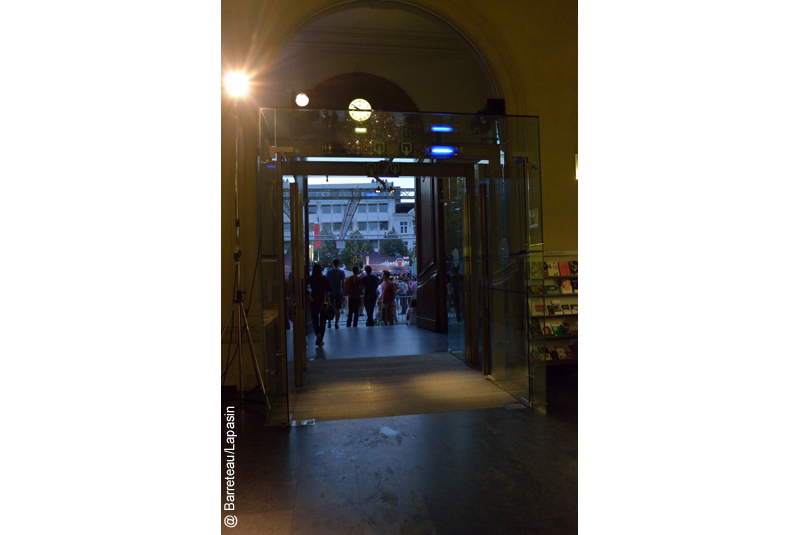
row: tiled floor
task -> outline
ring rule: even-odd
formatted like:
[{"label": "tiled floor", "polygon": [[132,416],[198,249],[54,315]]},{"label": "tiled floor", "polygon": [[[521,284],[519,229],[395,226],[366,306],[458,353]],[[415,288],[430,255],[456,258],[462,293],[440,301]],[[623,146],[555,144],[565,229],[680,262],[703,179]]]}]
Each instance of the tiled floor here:
[{"label": "tiled floor", "polygon": [[269,534],[560,534],[577,533],[578,446],[576,420],[505,408],[405,416],[319,422],[313,426],[276,428],[264,427],[261,415],[239,411],[236,416],[237,444],[234,512],[239,524],[230,532]]}]

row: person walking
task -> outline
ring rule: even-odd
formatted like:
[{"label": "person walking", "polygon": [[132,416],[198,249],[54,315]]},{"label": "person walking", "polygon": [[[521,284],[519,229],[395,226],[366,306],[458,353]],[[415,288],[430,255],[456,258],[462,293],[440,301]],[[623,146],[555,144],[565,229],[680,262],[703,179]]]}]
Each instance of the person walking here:
[{"label": "person walking", "polygon": [[343,301],[344,282],[346,276],[345,272],[339,269],[340,260],[337,258],[332,259],[332,268],[327,271],[326,275],[330,282],[332,290],[331,291],[331,300],[336,310],[335,315],[335,329],[339,328],[338,324]]},{"label": "person walking", "polygon": [[381,281],[376,275],[372,274],[372,267],[368,265],[364,267],[365,274],[362,278],[364,285],[364,304],[367,316],[366,325],[369,326],[374,326],[374,311],[378,296],[377,292]]},{"label": "person walking", "polygon": [[322,306],[326,297],[331,290],[331,285],[329,279],[322,274],[322,265],[315,263],[312,269],[312,273],[307,282],[311,289],[309,297],[313,328],[316,335],[316,345],[320,347],[324,345],[323,341],[326,327],[325,323],[326,319],[322,310]]},{"label": "person walking", "polygon": [[380,300],[382,305],[381,310],[381,316],[385,325],[394,325],[396,316],[396,305],[395,301],[396,291],[394,283],[390,280],[390,274],[388,270],[383,270],[383,281],[381,285],[381,293]]},{"label": "person walking", "polygon": [[345,280],[345,287],[348,298],[348,306],[347,327],[353,326],[357,328],[359,310],[361,303],[361,295],[364,288],[364,283],[362,279],[359,275],[360,269],[358,266],[352,266],[352,273],[354,273]]}]

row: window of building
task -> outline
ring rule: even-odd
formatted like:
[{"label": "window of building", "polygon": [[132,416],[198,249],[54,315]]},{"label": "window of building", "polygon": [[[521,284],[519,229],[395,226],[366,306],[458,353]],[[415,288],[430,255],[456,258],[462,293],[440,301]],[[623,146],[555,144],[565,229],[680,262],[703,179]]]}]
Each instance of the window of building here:
[{"label": "window of building", "polygon": [[379,211],[384,213],[388,212],[388,203],[381,203],[379,206]]},{"label": "window of building", "polygon": [[360,204],[358,207],[358,213],[366,213],[367,211],[367,206],[364,204]]},{"label": "window of building", "polygon": [[367,222],[358,222],[358,228],[360,231],[363,230],[367,230]]},{"label": "window of building", "polygon": [[333,205],[333,213],[337,214],[341,214],[342,212],[342,205]]},{"label": "window of building", "polygon": [[378,205],[376,204],[369,204],[368,207],[368,212],[373,213],[377,213],[378,211]]},{"label": "window of building", "polygon": [[308,208],[308,213],[311,214],[316,214],[317,212],[317,206],[315,205],[309,205]]},{"label": "window of building", "polygon": [[369,230],[378,230],[378,222],[369,222],[368,225]]},{"label": "window of building", "polygon": [[331,212],[331,205],[322,205],[322,214],[330,214]]},{"label": "window of building", "polygon": [[404,234],[408,232],[408,222],[404,221],[402,222],[400,222],[400,233]]},{"label": "window of building", "polygon": [[339,232],[341,229],[342,224],[340,223],[335,223],[334,222],[333,227],[334,232]]},{"label": "window of building", "polygon": [[330,223],[326,223],[321,225],[321,233],[332,233],[332,228]]},{"label": "window of building", "polygon": [[381,221],[380,224],[380,230],[388,230],[388,221]]},{"label": "window of building", "polygon": [[284,223],[284,233],[289,233],[290,231],[290,223]]}]

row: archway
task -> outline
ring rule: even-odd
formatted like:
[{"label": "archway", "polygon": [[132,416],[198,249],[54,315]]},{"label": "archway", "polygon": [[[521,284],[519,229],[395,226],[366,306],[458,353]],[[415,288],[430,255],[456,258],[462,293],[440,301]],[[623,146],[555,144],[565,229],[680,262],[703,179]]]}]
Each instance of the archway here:
[{"label": "archway", "polygon": [[[241,104],[245,138],[252,138],[258,130],[250,112],[256,103],[264,106],[291,107],[292,90],[316,86],[326,79],[318,69],[311,69],[311,76],[305,79],[289,79],[280,75],[284,72],[289,72],[295,63],[287,59],[287,50],[291,48],[293,40],[309,26],[336,14],[356,11],[369,4],[362,1],[334,5],[330,2],[301,1],[289,7],[286,2],[273,2],[261,12],[254,2],[236,4],[241,8],[233,18],[240,27],[239,35],[247,35],[246,39],[233,39],[233,46],[224,48],[235,50],[246,59],[242,62],[229,61],[230,64],[247,64],[255,66],[257,73],[254,81],[261,86],[250,103]],[[436,111],[475,112],[482,107],[489,96],[505,96],[496,80],[495,68],[482,60],[478,65],[479,76],[471,76],[469,81],[480,81],[470,94],[468,83],[454,84],[458,87],[443,91],[440,84],[452,83],[452,78],[429,76],[416,87],[402,86],[413,102],[419,101],[418,94],[427,96],[427,102],[446,102],[446,104],[418,104],[415,108]],[[439,3],[429,2],[385,2],[404,12],[416,13],[418,18],[443,24],[459,37],[462,49],[460,53],[473,59],[487,57],[473,44],[478,38],[464,37],[469,34],[462,28],[471,28],[480,39],[488,41],[500,33],[492,31],[478,14],[467,7],[452,14],[451,20],[458,20],[455,24],[445,23]],[[426,56],[424,62],[417,62],[417,69],[406,72],[417,78],[421,67],[427,65],[433,74],[441,72],[442,65],[452,67],[454,61],[460,59],[452,49],[445,54],[440,64],[431,66],[431,52],[419,48],[416,53]],[[251,169],[244,168],[240,177],[243,197],[255,196],[255,176]],[[224,198],[231,193],[223,187],[223,237],[231,232],[225,232],[233,219],[225,210],[230,203]],[[258,248],[254,235],[243,232],[243,249],[253,255]],[[243,206],[242,215],[242,226],[246,228],[255,218],[256,206]],[[362,63],[343,69],[345,74],[359,73],[380,76],[380,72],[367,72],[368,68]],[[243,160],[255,161],[256,153],[252,146],[244,146]],[[223,166],[232,167],[232,159],[223,148]],[[230,262],[223,262],[223,286],[231,279],[225,275]],[[384,58],[377,63],[387,66],[398,65]],[[501,57],[504,53],[501,45],[496,54]],[[456,104],[455,96],[466,97]],[[512,65],[507,63],[502,67],[511,69]],[[308,16],[299,15],[305,12],[315,14]],[[244,285],[249,286],[251,281],[245,280]],[[414,57],[405,59],[413,63]],[[259,21],[251,25],[250,20]]]}]

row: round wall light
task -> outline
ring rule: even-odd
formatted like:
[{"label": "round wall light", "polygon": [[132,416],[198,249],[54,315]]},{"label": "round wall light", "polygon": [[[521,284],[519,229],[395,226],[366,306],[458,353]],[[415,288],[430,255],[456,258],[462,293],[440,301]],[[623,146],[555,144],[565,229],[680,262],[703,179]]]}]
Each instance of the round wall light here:
[{"label": "round wall light", "polygon": [[308,96],[304,93],[298,93],[295,98],[295,102],[298,106],[303,107],[307,106],[308,105],[310,100]]}]

